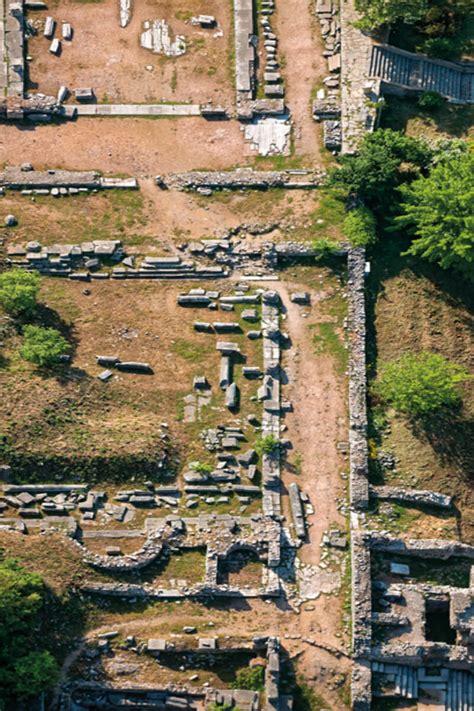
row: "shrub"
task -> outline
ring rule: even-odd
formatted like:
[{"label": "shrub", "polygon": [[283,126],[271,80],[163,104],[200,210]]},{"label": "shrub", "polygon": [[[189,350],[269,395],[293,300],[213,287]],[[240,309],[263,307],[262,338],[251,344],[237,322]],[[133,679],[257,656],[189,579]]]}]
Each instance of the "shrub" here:
[{"label": "shrub", "polygon": [[433,58],[437,58],[449,60],[456,56],[458,52],[458,45],[454,40],[446,37],[431,37],[423,42],[417,49],[422,52]]},{"label": "shrub", "polygon": [[386,364],[382,369],[382,374],[380,380],[375,389],[382,398],[388,402],[398,411],[413,417],[420,417],[427,416],[457,405],[461,402],[461,395],[458,389],[458,385],[471,377],[461,367],[447,360],[441,355],[428,352],[423,352],[419,354],[407,353],[403,355],[396,361]]},{"label": "shrub", "polygon": [[198,462],[194,467],[194,470],[199,473],[207,475],[211,473],[213,469],[212,465],[205,463]]},{"label": "shrub", "polygon": [[343,227],[343,232],[346,237],[353,246],[364,246],[376,242],[376,220],[374,214],[369,208],[363,207],[359,207],[348,212],[344,220]]},{"label": "shrub", "polygon": [[441,108],[445,104],[445,100],[439,93],[432,91],[427,91],[420,95],[417,102],[420,108],[428,110],[435,110]]},{"label": "shrub", "polygon": [[0,306],[9,314],[14,317],[31,315],[36,307],[38,294],[40,287],[40,275],[36,272],[29,272],[18,269],[4,272],[0,276]]},{"label": "shrub", "polygon": [[42,367],[48,367],[58,363],[61,356],[66,354],[70,348],[68,343],[56,329],[31,325],[27,325],[24,329],[24,340],[23,345],[20,351],[22,358]]},{"label": "shrub", "polygon": [[264,687],[264,668],[260,666],[256,666],[254,667],[247,667],[237,671],[235,681],[231,684],[231,688],[238,689],[243,689],[257,691],[262,691]]},{"label": "shrub", "polygon": [[255,449],[260,456],[264,454],[271,454],[279,444],[279,439],[273,435],[265,435],[265,436],[258,438],[255,443]]},{"label": "shrub", "polygon": [[328,256],[333,254],[338,251],[341,247],[336,241],[326,238],[319,238],[312,241],[312,247],[315,251],[320,252],[322,256]]}]

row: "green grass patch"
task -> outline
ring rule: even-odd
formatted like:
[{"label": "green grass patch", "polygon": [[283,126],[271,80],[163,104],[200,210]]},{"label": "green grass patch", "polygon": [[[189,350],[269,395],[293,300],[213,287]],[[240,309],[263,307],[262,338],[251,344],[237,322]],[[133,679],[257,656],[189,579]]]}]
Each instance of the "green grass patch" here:
[{"label": "green grass patch", "polygon": [[313,341],[317,353],[329,353],[334,359],[336,372],[341,376],[346,372],[348,363],[348,352],[341,340],[337,330],[337,324],[330,322],[324,322],[316,325],[318,332],[313,337]]}]

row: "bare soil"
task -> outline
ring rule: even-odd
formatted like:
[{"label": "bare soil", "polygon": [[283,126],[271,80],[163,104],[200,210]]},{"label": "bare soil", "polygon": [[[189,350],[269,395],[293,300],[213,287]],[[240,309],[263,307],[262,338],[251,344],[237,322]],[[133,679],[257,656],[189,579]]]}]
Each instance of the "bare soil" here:
[{"label": "bare soil", "polygon": [[55,125],[34,126],[19,124],[3,124],[0,136],[0,164],[7,162],[14,166],[25,162],[32,162],[36,168],[99,169],[105,174],[120,174],[132,175],[138,178],[152,177],[159,173],[207,168],[212,169],[222,169],[245,162],[246,153],[250,154],[250,149],[245,143],[238,122],[208,122],[199,117],[139,119],[131,118],[107,119],[92,117]]},{"label": "bare soil", "polygon": [[[56,37],[61,38],[61,21],[71,23],[74,32],[72,41],[63,41],[60,57],[49,53],[50,41],[43,36],[43,28],[28,41],[28,53],[33,57],[29,67],[29,88],[50,95],[56,95],[60,86],[65,85],[72,90],[78,87],[93,87],[98,103],[159,103],[164,102],[205,103],[210,100],[227,105],[233,100],[233,76],[229,62],[233,40],[231,33],[231,4],[219,4],[214,0],[174,0],[149,0],[133,3],[132,20],[126,28],[119,28],[119,0],[96,0],[91,3],[78,0],[54,0],[45,12],[30,12],[28,17],[36,22],[51,14],[57,22]],[[187,50],[184,55],[173,58],[155,54],[139,45],[144,21],[152,21],[164,18],[169,24],[172,36],[181,35],[186,38]],[[192,15],[209,14],[217,17],[223,37],[216,29],[202,29],[191,25],[189,21]]]},{"label": "bare soil", "polygon": [[285,82],[285,99],[290,111],[293,123],[294,151],[296,156],[305,156],[314,164],[321,164],[325,158],[321,140],[322,136],[321,126],[312,119],[312,101],[315,97],[315,90],[327,74],[326,59],[322,56],[323,46],[315,15],[314,4],[308,0],[295,0],[291,3],[281,2],[277,3],[276,22],[276,32],[279,42],[279,57],[284,63],[282,71]]}]

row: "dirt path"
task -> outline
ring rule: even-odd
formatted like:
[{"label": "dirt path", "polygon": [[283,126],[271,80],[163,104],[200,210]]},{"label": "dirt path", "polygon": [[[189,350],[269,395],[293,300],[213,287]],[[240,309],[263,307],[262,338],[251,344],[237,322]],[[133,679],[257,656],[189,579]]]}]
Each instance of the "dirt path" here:
[{"label": "dirt path", "polygon": [[282,72],[284,77],[286,93],[285,99],[290,109],[294,126],[294,144],[296,154],[308,156],[314,163],[321,163],[321,146],[319,136],[319,128],[312,118],[311,111],[312,93],[316,85],[326,74],[326,63],[322,54],[323,50],[322,41],[317,28],[311,2],[307,0],[293,0],[293,2],[277,2],[276,31],[279,41],[280,58],[284,58],[284,68]]},{"label": "dirt path", "polygon": [[220,169],[233,165],[245,163],[245,146],[238,122],[207,122],[200,117],[171,119],[99,118],[83,118],[58,125],[35,126],[5,124],[0,133],[0,164],[18,165],[24,162],[31,162],[37,168],[98,169],[105,173],[123,173],[139,177],[150,177],[160,173],[197,169]]},{"label": "dirt path", "polygon": [[[292,340],[292,347],[285,361],[285,368],[289,382],[285,391],[295,410],[285,418],[294,450],[301,458],[301,474],[295,474],[288,470],[284,473],[283,480],[285,485],[295,481],[307,492],[315,509],[315,514],[310,517],[311,527],[309,531],[310,544],[301,549],[301,558],[305,563],[318,564],[320,559],[320,544],[325,530],[334,525],[344,528],[345,522],[336,505],[336,498],[344,496],[344,485],[340,473],[344,465],[337,451],[337,442],[346,438],[347,427],[345,401],[345,384],[335,372],[332,356],[324,353],[316,354],[312,338],[311,325],[318,323],[322,319],[319,305],[324,292],[311,292],[312,304],[311,310],[292,303],[289,297],[291,291],[303,290],[299,284],[287,284],[279,289],[287,311],[285,326]],[[303,312],[309,314],[307,318],[302,317]]]}]

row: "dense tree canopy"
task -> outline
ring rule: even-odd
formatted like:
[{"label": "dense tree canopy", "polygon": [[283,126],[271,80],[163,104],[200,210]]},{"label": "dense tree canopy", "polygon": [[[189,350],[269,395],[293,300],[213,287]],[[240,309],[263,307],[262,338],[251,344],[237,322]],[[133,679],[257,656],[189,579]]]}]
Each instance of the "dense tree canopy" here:
[{"label": "dense tree canopy", "polygon": [[474,154],[466,153],[459,156],[452,157],[435,165],[428,176],[420,176],[409,185],[401,186],[402,201],[401,206],[402,214],[394,219],[397,226],[406,226],[415,237],[408,252],[420,256],[445,268],[454,268],[463,272],[469,279],[474,280]]},{"label": "dense tree canopy", "polygon": [[24,700],[52,687],[57,680],[58,668],[54,658],[47,650],[41,649],[38,631],[39,616],[43,607],[45,590],[42,579],[38,574],[26,572],[14,559],[0,560],[0,709],[16,708],[18,700]]},{"label": "dense tree canopy", "polygon": [[439,354],[423,352],[419,354],[408,353],[403,355],[396,361],[387,364],[382,369],[381,377],[376,387],[376,392],[396,410],[413,417],[423,417],[437,413],[444,409],[458,405],[461,401],[461,394],[457,386],[469,378],[468,374],[459,366],[447,360]]},{"label": "dense tree canopy", "polygon": [[420,169],[428,166],[433,156],[433,150],[423,141],[386,128],[365,136],[356,155],[342,155],[339,160],[339,168],[332,169],[329,174],[329,184],[344,188],[350,198],[357,198],[374,209],[381,209],[393,200],[394,189],[410,177],[416,175]]},{"label": "dense tree canopy", "polygon": [[40,288],[40,276],[35,272],[28,272],[21,270],[10,270],[0,274],[0,306],[9,314],[14,317],[31,315],[36,306],[38,293]]},{"label": "dense tree canopy", "polygon": [[428,0],[356,0],[356,9],[362,14],[362,19],[358,24],[362,29],[372,30],[384,25],[391,25],[397,21],[402,20],[408,24],[412,24],[420,20],[426,15],[429,5]]},{"label": "dense tree canopy", "polygon": [[67,354],[70,348],[66,339],[55,328],[45,328],[40,326],[28,325],[24,327],[24,342],[21,351],[21,356],[25,359],[39,366],[44,367],[51,366],[59,362],[61,356]]}]

